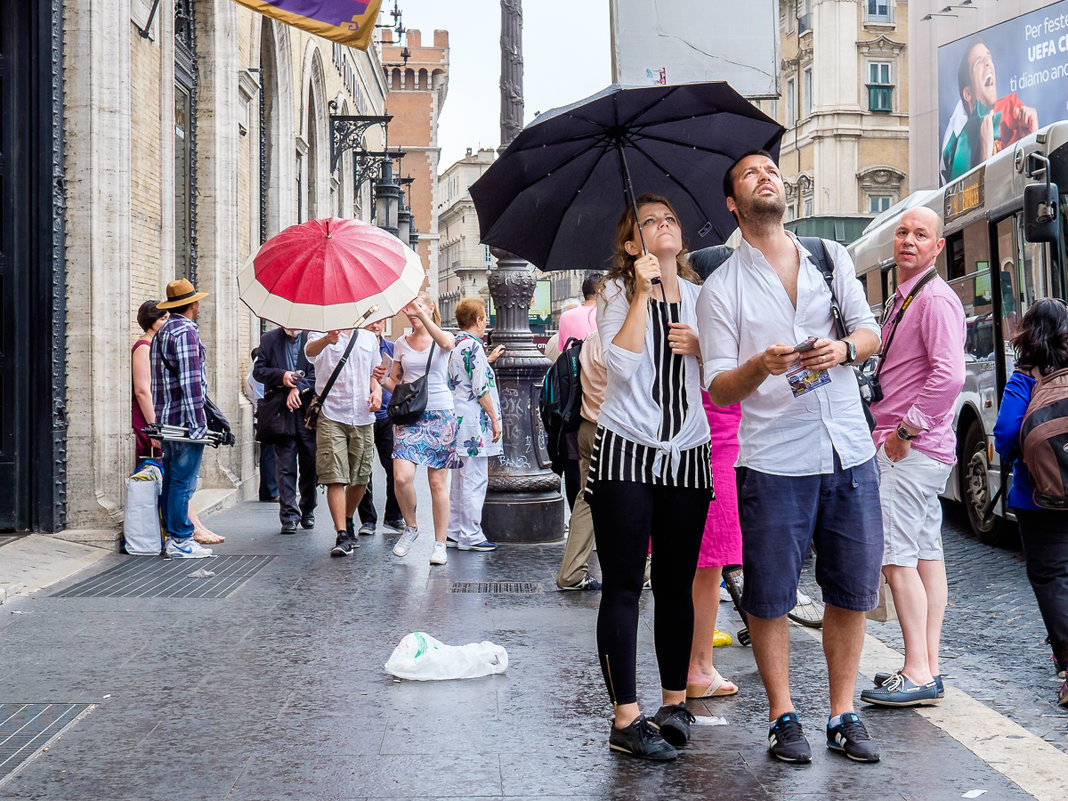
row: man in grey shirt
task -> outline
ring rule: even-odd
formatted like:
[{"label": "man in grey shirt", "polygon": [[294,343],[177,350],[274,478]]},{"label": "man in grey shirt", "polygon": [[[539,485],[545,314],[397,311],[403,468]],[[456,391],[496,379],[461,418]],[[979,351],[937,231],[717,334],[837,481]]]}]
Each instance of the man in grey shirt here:
[{"label": "man in grey shirt", "polygon": [[833,242],[824,243],[835,266],[832,283],[849,336],[837,340],[831,312],[831,292],[813,256],[782,226],[786,189],[771,155],[758,150],[741,158],[727,173],[723,184],[728,206],[737,219],[744,239],[735,252],[704,284],[696,307],[704,378],[712,401],[721,407],[740,402],[738,481],[745,579],[742,605],[748,613],[754,653],[769,701],[770,750],[780,760],[807,764],[812,756],[791,698],[789,676],[789,630],[786,615],[795,604],[800,569],[811,543],[817,550],[817,575],[826,605],[823,637],[831,693],[826,745],[857,761],[878,762],[878,749],[852,708],[866,613],[877,604],[882,552],[882,539],[875,451],[865,419],[851,363],[867,358],[879,348],[879,331],[845,249]]}]

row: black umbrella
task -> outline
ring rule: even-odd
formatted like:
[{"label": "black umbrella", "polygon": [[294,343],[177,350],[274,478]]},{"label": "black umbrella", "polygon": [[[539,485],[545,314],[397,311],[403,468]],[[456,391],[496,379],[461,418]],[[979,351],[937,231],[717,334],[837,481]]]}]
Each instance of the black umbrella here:
[{"label": "black umbrella", "polygon": [[651,192],[668,198],[678,213],[688,248],[698,248],[723,242],[737,225],[722,196],[722,175],[746,150],[763,149],[776,155],[784,129],[723,82],[625,89],[615,84],[583,101],[544,113],[525,128],[470,190],[479,217],[482,242],[512,252],[544,270],[608,268],[614,249],[615,227],[624,205],[633,202],[634,193]]}]

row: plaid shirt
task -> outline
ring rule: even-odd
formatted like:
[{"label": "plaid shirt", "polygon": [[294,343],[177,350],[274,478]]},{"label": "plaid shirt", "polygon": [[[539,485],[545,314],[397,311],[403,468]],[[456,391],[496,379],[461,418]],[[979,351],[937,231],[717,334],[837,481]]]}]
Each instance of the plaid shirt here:
[{"label": "plaid shirt", "polygon": [[150,358],[152,369],[153,399],[157,423],[188,427],[190,437],[196,439],[204,436],[207,429],[204,407],[206,395],[206,383],[204,367],[206,353],[198,333],[196,324],[182,315],[173,315],[152,339]]}]

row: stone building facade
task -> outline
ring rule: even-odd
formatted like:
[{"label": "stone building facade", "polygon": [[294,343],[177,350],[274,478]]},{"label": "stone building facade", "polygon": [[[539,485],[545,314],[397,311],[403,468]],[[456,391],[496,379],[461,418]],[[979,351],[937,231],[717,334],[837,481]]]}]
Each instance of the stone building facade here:
[{"label": "stone building facade", "polygon": [[[47,260],[26,265],[52,275],[53,301],[47,310],[55,354],[42,347],[28,365],[32,373],[48,372],[50,360],[60,363],[53,379],[39,384],[56,399],[44,402],[45,415],[19,411],[20,403],[40,405],[41,397],[12,400],[34,437],[20,447],[36,447],[36,457],[56,465],[47,475],[14,464],[13,501],[0,501],[0,529],[54,531],[80,542],[114,543],[123,518],[124,482],[132,467],[130,345],[139,332],[134,316],[142,300],[162,298],[167,281],[186,276],[211,296],[202,303],[199,328],[207,349],[208,391],[232,423],[238,446],[206,451],[200,486],[208,502],[222,503],[248,497],[255,491],[251,406],[240,390],[261,325],[238,298],[236,274],[265,238],[300,220],[331,215],[371,218],[370,186],[356,187],[352,151],[331,171],[331,114],[384,114],[387,83],[374,45],[367,53],[346,48],[268,19],[227,0],[55,0],[37,10],[48,47],[34,55],[56,71],[52,83],[33,87],[41,101],[53,100],[57,109],[40,140],[61,143],[35,156],[55,174],[56,198],[40,217],[62,234]],[[371,128],[367,147],[381,149],[381,130]],[[3,24],[23,24],[5,3]],[[5,182],[5,209],[11,197]]]},{"label": "stone building facade", "polygon": [[438,296],[439,309],[446,324],[455,324],[455,307],[461,299],[469,297],[480,298],[489,305],[487,274],[494,262],[489,247],[480,243],[480,229],[477,214],[469,190],[470,185],[478,179],[495,160],[495,150],[481,148],[475,151],[468,147],[466,156],[447,168],[439,177],[437,212],[440,237],[439,247]]},{"label": "stone building facade", "polygon": [[801,234],[818,235],[844,242],[853,240],[871,218],[909,194],[909,85],[908,38],[909,2],[899,0],[779,0],[781,51],[780,99],[759,104],[787,128],[780,150],[780,167],[787,185],[789,227]]},{"label": "stone building facade", "polygon": [[440,152],[437,136],[438,119],[447,95],[449,60],[449,40],[447,30],[434,30],[432,44],[423,44],[420,30],[408,29],[405,44],[394,43],[392,31],[383,31],[381,53],[389,91],[386,101],[386,112],[394,117],[389,126],[389,147],[400,147],[405,153],[399,164],[399,173],[406,181],[405,195],[412,217],[411,224],[419,231],[419,251],[428,275],[428,286],[432,294],[437,291],[439,266],[439,238],[436,208]]}]

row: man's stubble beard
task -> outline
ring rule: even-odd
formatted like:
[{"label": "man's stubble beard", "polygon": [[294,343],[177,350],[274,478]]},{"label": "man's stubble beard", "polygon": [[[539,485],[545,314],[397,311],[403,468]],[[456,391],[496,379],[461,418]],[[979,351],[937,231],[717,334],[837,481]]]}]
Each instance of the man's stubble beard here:
[{"label": "man's stubble beard", "polygon": [[740,217],[747,222],[758,224],[780,223],[785,213],[786,207],[785,199],[777,194],[772,198],[754,197],[748,209],[740,210]]}]

